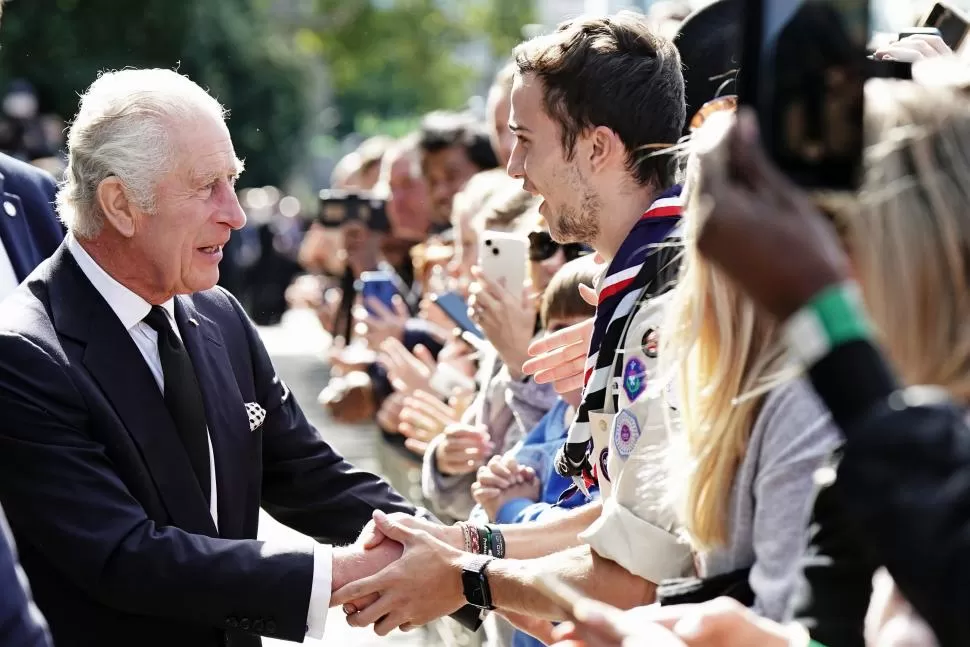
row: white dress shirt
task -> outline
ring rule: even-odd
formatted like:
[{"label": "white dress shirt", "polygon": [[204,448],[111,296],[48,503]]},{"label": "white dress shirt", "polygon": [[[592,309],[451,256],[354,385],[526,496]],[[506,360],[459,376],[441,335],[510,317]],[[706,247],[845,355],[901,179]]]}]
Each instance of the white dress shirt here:
[{"label": "white dress shirt", "polygon": [[19,283],[8,254],[1,240],[0,243],[0,302],[15,290]]},{"label": "white dress shirt", "polygon": [[[85,275],[120,320],[143,356],[160,390],[164,393],[164,377],[157,343],[158,333],[143,321],[153,306],[113,278],[89,255],[71,234],[66,237],[68,249]],[[307,536],[306,540],[314,542],[314,568],[307,622],[307,636],[317,639],[323,638],[330,599],[332,579],[332,550],[329,545],[319,544]],[[217,482],[212,441],[207,429],[209,450],[210,484],[210,514],[218,529]],[[174,315],[174,298],[162,304],[173,331],[182,339]],[[2,259],[0,259],[0,277],[2,277]],[[4,251],[2,258],[7,258]]]}]

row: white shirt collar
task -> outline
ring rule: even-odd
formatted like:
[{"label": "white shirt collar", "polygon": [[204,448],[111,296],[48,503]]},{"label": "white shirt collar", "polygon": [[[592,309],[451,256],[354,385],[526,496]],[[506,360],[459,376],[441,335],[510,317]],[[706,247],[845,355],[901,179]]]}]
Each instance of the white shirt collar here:
[{"label": "white shirt collar", "polygon": [[[107,273],[84,249],[71,233],[65,237],[67,248],[78,264],[83,273],[105,300],[127,330],[140,323],[150,312],[152,305],[123,285]],[[170,321],[174,322],[174,298],[160,305],[168,312]]]}]

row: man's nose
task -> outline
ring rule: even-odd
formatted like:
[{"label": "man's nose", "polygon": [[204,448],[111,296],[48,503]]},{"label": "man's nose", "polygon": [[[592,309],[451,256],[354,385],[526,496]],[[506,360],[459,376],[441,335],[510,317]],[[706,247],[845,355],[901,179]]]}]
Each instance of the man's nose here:
[{"label": "man's nose", "polygon": [[239,202],[237,194],[233,191],[226,207],[223,211],[221,220],[233,230],[238,230],[244,227],[247,221],[247,217]]}]

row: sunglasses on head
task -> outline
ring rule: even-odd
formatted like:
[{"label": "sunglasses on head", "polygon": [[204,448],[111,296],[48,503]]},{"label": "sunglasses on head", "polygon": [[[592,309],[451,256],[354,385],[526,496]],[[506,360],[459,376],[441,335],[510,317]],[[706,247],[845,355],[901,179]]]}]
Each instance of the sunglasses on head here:
[{"label": "sunglasses on head", "polygon": [[548,232],[541,231],[529,233],[529,261],[540,262],[553,257],[561,248],[567,262],[589,254],[592,250],[584,244],[576,243],[561,244],[553,240]]}]

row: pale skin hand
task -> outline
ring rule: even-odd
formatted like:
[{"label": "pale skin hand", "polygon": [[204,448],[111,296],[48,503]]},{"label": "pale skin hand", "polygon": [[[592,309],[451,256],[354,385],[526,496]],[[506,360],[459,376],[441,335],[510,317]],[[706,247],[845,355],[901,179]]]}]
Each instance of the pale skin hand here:
[{"label": "pale skin hand", "polygon": [[511,500],[524,498],[534,502],[538,500],[541,492],[541,483],[531,467],[520,466],[513,456],[497,457],[491,459],[488,464],[479,468],[476,481],[472,486],[472,495],[476,502],[482,506],[490,521],[495,521],[498,512],[505,503]]},{"label": "pale skin hand", "polygon": [[420,390],[405,398],[403,408],[400,415],[399,432],[407,438],[405,445],[409,450],[419,455],[424,455],[430,440],[443,433],[447,426],[459,423],[459,416],[455,409],[439,400],[433,395]]},{"label": "pale skin hand", "polygon": [[438,469],[442,474],[454,476],[473,473],[479,466],[484,464],[486,457],[492,454],[494,448],[486,427],[457,424],[446,428],[442,441],[437,445],[435,453],[435,461]]},{"label": "pale skin hand", "polygon": [[383,340],[391,338],[399,340],[403,339],[406,322],[411,317],[404,300],[398,295],[393,295],[392,300],[393,310],[389,309],[378,299],[372,297],[366,298],[366,304],[374,313],[370,313],[364,308],[358,308],[354,310],[355,331],[366,339],[368,347],[374,350],[380,349]]},{"label": "pale skin hand", "polygon": [[[476,281],[471,287],[472,296],[469,301],[469,306],[472,312],[472,319],[480,326],[486,337],[493,345],[514,380],[520,380],[524,376],[521,367],[528,358],[528,349],[534,330],[536,318],[536,298],[531,294],[531,286],[507,287],[495,283],[486,278],[479,267],[472,267],[472,273]],[[517,297],[515,293],[519,289],[523,290]]]},{"label": "pale skin hand", "polygon": [[[541,384],[552,383],[557,393],[564,394],[582,389],[584,385],[585,364],[588,353],[594,325],[594,317],[543,337],[529,345],[528,352],[531,358],[523,364],[522,369],[525,374],[532,375],[536,383]],[[579,293],[587,303],[595,306],[597,302],[596,291],[582,284]]]},{"label": "pale skin hand", "polygon": [[931,35],[917,34],[902,39],[878,50],[873,55],[878,60],[888,60],[911,63],[921,60],[953,55],[953,52],[940,37]]},{"label": "pale skin hand", "polygon": [[394,338],[387,338],[380,346],[381,352],[377,360],[387,371],[389,380],[396,391],[406,394],[411,394],[418,390],[431,391],[430,381],[436,367],[436,363],[430,351],[422,345],[416,345],[413,354],[398,340]]}]

